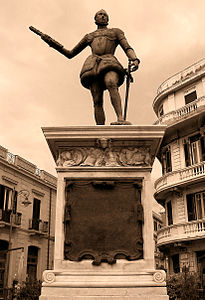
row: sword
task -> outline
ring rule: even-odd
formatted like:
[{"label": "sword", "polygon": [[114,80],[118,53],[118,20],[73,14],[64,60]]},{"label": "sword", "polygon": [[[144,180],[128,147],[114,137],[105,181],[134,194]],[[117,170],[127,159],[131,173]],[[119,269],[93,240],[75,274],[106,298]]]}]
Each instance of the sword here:
[{"label": "sword", "polygon": [[127,115],[128,99],[129,95],[130,83],[134,83],[132,82],[134,81],[132,76],[131,73],[132,72],[131,67],[132,63],[130,59],[128,61],[128,68],[126,70],[126,88],[125,99],[124,114],[124,120],[126,120]]},{"label": "sword", "polygon": [[36,34],[40,36],[43,41],[45,42],[51,47],[59,51],[63,48],[63,45],[58,42],[46,34],[45,34],[39,30],[32,26],[30,26],[29,29]]}]

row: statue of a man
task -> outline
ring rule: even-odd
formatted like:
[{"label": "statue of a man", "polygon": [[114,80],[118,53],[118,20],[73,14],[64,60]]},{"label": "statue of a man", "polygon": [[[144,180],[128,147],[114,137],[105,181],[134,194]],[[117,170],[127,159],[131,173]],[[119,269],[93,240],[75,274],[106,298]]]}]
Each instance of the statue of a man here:
[{"label": "statue of a man", "polygon": [[105,116],[103,108],[103,92],[107,89],[110,95],[111,102],[117,116],[117,124],[128,124],[123,118],[121,99],[118,88],[124,81],[125,71],[120,63],[114,55],[115,50],[118,45],[120,45],[132,63],[132,71],[137,70],[140,61],[137,57],[134,51],[128,43],[124,35],[123,31],[117,28],[107,28],[109,17],[105,10],[99,10],[95,16],[95,22],[97,26],[97,30],[91,33],[85,35],[83,39],[71,50],[67,50],[63,46],[59,47],[54,42],[52,45],[52,39],[46,35],[42,36],[42,39],[65,56],[70,59],[77,55],[85,48],[90,45],[92,54],[87,58],[82,68],[80,75],[82,85],[90,90],[93,98],[94,108],[94,112],[96,124],[101,125],[105,125]]}]

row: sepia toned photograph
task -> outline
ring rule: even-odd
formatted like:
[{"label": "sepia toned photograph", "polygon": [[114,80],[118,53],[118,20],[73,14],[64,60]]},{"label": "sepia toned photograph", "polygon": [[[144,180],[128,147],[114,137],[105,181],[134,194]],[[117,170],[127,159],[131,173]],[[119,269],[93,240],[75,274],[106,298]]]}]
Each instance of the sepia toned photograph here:
[{"label": "sepia toned photograph", "polygon": [[205,54],[205,41],[203,37],[205,2],[201,0],[192,1],[188,0],[139,0],[135,1],[95,0],[0,0],[0,36],[1,40],[0,61],[0,127],[1,131],[0,148],[0,300],[149,300],[205,300]]}]

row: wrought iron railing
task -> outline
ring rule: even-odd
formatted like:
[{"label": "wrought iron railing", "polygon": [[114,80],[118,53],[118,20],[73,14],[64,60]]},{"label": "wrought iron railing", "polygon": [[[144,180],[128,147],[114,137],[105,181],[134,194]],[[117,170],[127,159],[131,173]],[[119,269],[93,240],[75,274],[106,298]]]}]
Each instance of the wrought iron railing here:
[{"label": "wrought iron railing", "polygon": [[[0,209],[0,221],[2,221],[7,223],[11,223],[11,210],[4,210]],[[21,226],[21,222],[22,214],[17,212],[16,214],[13,214],[13,225]]]},{"label": "wrought iron railing", "polygon": [[47,233],[48,231],[48,223],[47,221],[43,221],[39,219],[29,219],[29,230],[34,230],[40,232]]}]

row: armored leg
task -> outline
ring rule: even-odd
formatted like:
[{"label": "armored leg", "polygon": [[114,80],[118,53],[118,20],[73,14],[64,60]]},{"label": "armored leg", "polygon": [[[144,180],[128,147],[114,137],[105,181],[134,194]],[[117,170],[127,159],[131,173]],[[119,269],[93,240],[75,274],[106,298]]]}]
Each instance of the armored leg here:
[{"label": "armored leg", "polygon": [[94,108],[94,112],[95,120],[97,125],[104,125],[105,123],[105,116],[103,108],[103,90],[97,82],[95,82],[91,85],[90,89],[93,99]]},{"label": "armored leg", "polygon": [[123,122],[124,120],[122,115],[122,111],[121,98],[118,89],[118,84],[119,78],[117,73],[113,71],[111,71],[105,74],[104,81],[107,89],[108,89],[110,96],[111,102],[117,116],[117,121],[119,122]]}]

